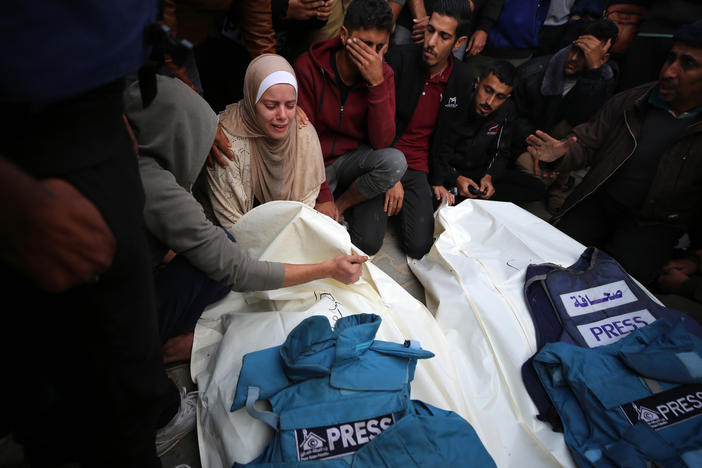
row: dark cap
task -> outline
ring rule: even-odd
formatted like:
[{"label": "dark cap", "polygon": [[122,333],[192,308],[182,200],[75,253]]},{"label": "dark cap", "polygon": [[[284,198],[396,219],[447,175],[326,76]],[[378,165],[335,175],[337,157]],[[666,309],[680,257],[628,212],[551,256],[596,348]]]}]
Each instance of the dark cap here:
[{"label": "dark cap", "polygon": [[685,25],[679,28],[676,32],[674,36],[674,40],[686,43],[692,45],[696,47],[702,47],[702,20],[699,20],[693,23]]}]

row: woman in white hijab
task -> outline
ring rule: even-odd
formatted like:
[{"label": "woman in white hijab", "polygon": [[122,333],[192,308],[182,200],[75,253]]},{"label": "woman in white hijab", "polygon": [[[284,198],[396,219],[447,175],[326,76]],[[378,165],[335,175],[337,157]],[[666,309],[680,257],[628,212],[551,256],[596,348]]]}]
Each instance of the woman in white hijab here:
[{"label": "woman in white hijab", "polygon": [[323,159],[319,140],[312,125],[298,127],[296,118],[297,96],[297,83],[293,69],[283,57],[271,54],[264,54],[254,59],[247,69],[244,84],[244,99],[228,106],[219,116],[220,124],[231,145],[235,157],[225,168],[215,165],[207,170],[207,190],[214,214],[221,225],[228,229],[244,214],[258,204],[276,200],[288,200],[299,201],[313,207],[325,178]]}]

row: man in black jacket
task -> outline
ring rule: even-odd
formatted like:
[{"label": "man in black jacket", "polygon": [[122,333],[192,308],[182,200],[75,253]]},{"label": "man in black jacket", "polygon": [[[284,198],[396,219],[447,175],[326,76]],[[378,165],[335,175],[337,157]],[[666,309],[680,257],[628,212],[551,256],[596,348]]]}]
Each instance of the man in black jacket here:
[{"label": "man in black jacket", "polygon": [[618,29],[614,22],[607,20],[599,20],[590,23],[579,37],[569,46],[552,55],[538,57],[520,66],[517,71],[519,83],[515,88],[513,98],[518,114],[515,130],[515,136],[522,145],[522,149],[526,151],[525,138],[537,130],[552,132],[554,128],[562,122],[571,128],[590,119],[612,95],[616,86],[615,77],[615,70],[609,62],[609,50],[618,38]]},{"label": "man in black jacket", "polygon": [[514,89],[513,98],[518,116],[515,123],[513,152],[517,166],[539,178],[546,185],[553,184],[547,208],[553,213],[563,201],[561,194],[568,184],[569,173],[562,173],[554,184],[553,178],[545,177],[535,165],[532,157],[527,153],[525,139],[537,130],[541,130],[561,139],[575,126],[589,120],[612,95],[616,87],[616,67],[609,62],[609,49],[618,39],[618,29],[614,22],[607,20],[597,20],[589,24],[572,44],[552,55],[535,58],[518,68],[519,85]]},{"label": "man in black jacket", "polygon": [[431,173],[433,182],[456,188],[457,201],[467,198],[478,198],[523,203],[535,200],[543,196],[544,192],[543,184],[529,175],[515,169],[507,168],[510,154],[514,107],[509,98],[515,82],[516,69],[509,62],[497,61],[488,67],[474,83],[472,90],[468,111],[464,117],[453,122],[453,128],[442,143],[443,148],[439,153],[440,157],[433,160]]},{"label": "man in black jacket", "polygon": [[[396,135],[393,146],[405,154],[408,166],[404,176],[388,193],[385,209],[389,216],[400,214],[402,244],[409,257],[420,258],[431,248],[433,233],[433,212],[432,189],[429,183],[430,159],[436,157],[442,143],[447,137],[449,124],[465,114],[470,98],[469,85],[472,81],[472,74],[469,67],[453,58],[452,53],[465,43],[470,12],[467,3],[461,0],[439,0],[434,3],[422,45],[405,45],[394,48],[385,57],[394,70],[396,94]],[[452,196],[441,184],[436,184],[433,190],[437,200]]]}]

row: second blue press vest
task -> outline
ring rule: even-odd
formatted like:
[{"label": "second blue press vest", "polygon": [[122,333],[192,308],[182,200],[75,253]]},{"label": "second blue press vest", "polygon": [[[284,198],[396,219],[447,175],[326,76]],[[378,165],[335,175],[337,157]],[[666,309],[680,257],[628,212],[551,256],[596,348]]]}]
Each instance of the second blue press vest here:
[{"label": "second blue press vest", "polygon": [[[592,348],[613,343],[660,318],[665,318],[671,323],[677,323],[684,314],[677,310],[664,307],[653,300],[623,269],[613,258],[597,248],[591,247],[586,249],[574,264],[568,267],[548,263],[528,266],[526,274],[525,296],[536,332],[537,350],[542,349],[547,342],[565,342],[588,348]],[[522,366],[522,376],[527,389],[539,411],[539,418],[550,422],[556,429],[560,429],[560,423],[551,403],[534,371],[531,358]],[[684,323],[690,332],[702,337],[702,327],[689,317]]]},{"label": "second blue press vest", "polygon": [[687,331],[684,324],[688,319],[682,318],[674,327],[665,319],[659,319],[611,344],[595,348],[585,348],[562,342],[548,344],[535,356],[534,365],[539,376],[563,421],[564,437],[578,466],[604,468],[617,467],[628,468],[641,467],[690,468],[702,466],[702,340]]}]

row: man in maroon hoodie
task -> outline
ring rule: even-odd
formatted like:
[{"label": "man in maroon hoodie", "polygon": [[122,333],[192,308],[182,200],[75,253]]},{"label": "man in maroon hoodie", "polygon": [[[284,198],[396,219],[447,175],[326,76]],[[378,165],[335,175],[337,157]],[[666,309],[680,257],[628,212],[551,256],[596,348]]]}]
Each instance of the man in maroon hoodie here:
[{"label": "man in maroon hoodie", "polygon": [[407,166],[403,153],[390,147],[395,136],[395,96],[393,71],[384,61],[392,25],[392,12],[386,0],[354,0],[348,8],[339,37],[312,44],[309,51],[300,56],[295,65],[299,87],[298,101],[317,130],[325,161],[327,181],[331,191],[322,189],[316,205],[318,210],[339,220],[343,218],[348,224],[352,242],[367,254],[375,254],[381,247],[387,223],[387,212],[397,201],[393,191],[389,191],[404,174]]}]

